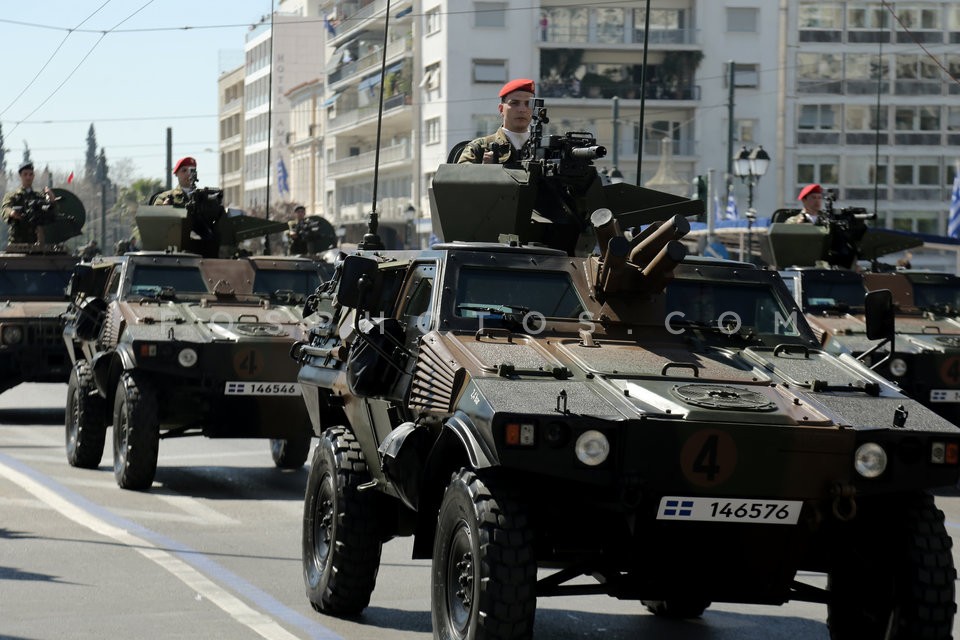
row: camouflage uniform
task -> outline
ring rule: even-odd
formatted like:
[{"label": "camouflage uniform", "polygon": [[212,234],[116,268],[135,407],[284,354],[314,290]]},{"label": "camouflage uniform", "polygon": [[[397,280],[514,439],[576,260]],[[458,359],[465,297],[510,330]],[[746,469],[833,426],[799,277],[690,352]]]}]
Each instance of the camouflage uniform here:
[{"label": "camouflage uniform", "polygon": [[155,196],[151,204],[155,206],[162,205],[164,200],[170,196],[172,199],[172,203],[166,206],[172,206],[185,209],[189,196],[179,185],[172,189],[160,193]]},{"label": "camouflage uniform", "polygon": [[[810,216],[806,212],[802,211],[795,215],[788,218],[783,222],[793,224],[814,223]],[[819,223],[820,217],[819,215],[817,223]]]},{"label": "camouflage uniform", "polygon": [[[16,207],[24,207],[28,201],[38,199],[47,204],[43,193],[21,187],[15,191],[6,193],[2,203],[2,216],[4,221],[10,225],[9,243],[27,243],[32,244],[38,242],[37,229],[37,224],[22,218],[18,219],[10,217]],[[47,215],[55,212],[56,204],[52,203]]]},{"label": "camouflage uniform", "polygon": [[495,164],[506,164],[520,161],[520,153],[512,144],[502,128],[499,128],[496,133],[476,139],[466,145],[459,156],[458,163],[468,163],[481,164],[485,152],[494,144],[498,145],[501,151],[495,159]]}]

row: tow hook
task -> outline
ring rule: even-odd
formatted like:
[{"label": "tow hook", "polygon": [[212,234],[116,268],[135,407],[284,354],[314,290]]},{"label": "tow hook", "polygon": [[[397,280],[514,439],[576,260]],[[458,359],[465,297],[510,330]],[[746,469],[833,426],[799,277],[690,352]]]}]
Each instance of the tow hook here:
[{"label": "tow hook", "polygon": [[832,514],[839,520],[843,522],[847,522],[855,518],[857,514],[857,506],[855,498],[856,492],[856,488],[851,485],[843,485],[838,483],[832,488],[831,492],[834,496],[832,507]]}]

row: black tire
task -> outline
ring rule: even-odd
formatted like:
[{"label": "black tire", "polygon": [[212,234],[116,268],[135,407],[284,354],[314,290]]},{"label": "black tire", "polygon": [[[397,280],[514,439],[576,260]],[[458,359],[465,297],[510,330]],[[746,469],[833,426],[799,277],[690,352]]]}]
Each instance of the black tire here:
[{"label": "black tire", "polygon": [[536,606],[536,562],[533,547],[534,534],[523,505],[489,480],[483,480],[471,471],[463,469],[453,475],[443,497],[438,517],[432,564],[432,616],[434,637],[443,640],[500,640],[528,638],[532,635]]},{"label": "black tire", "polygon": [[832,640],[916,639],[945,640],[952,638],[953,619],[956,611],[955,596],[956,573],[951,550],[952,542],[944,527],[944,514],[935,506],[931,495],[911,494],[883,503],[883,516],[874,513],[848,536],[828,577],[828,626]]},{"label": "black tire", "polygon": [[302,467],[308,458],[312,441],[312,436],[308,435],[300,438],[290,439],[270,439],[271,455],[276,467],[283,469],[298,469]]},{"label": "black tire", "polygon": [[98,467],[103,455],[106,435],[106,427],[104,399],[96,393],[91,370],[88,361],[80,360],[73,366],[68,383],[65,420],[65,440],[67,461],[72,466],[81,468],[94,469]]},{"label": "black tire", "polygon": [[148,490],[152,484],[156,473],[159,448],[159,425],[157,397],[152,385],[144,376],[131,372],[124,372],[120,378],[115,396],[113,425],[114,473],[117,484],[122,488],[132,490]]},{"label": "black tire", "polygon": [[709,601],[694,599],[670,599],[666,600],[647,600],[641,601],[648,611],[659,617],[677,620],[699,618],[710,605]]},{"label": "black tire", "polygon": [[305,496],[302,537],[302,556],[306,593],[315,611],[338,616],[354,616],[362,612],[367,606],[375,586],[380,562],[382,544],[378,517],[379,495],[374,489],[360,491],[359,486],[371,480],[360,446],[351,432],[342,427],[333,427],[324,432],[314,450]]}]

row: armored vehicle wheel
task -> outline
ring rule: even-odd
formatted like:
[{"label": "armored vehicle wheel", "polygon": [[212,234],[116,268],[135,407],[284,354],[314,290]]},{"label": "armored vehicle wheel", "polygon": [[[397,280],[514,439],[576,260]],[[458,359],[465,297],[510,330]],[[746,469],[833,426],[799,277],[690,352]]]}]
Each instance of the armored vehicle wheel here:
[{"label": "armored vehicle wheel", "polygon": [[828,587],[832,601],[828,605],[828,625],[832,640],[914,639],[921,638],[945,640],[952,637],[953,618],[956,610],[954,581],[956,576],[951,550],[952,542],[944,527],[944,516],[927,494],[911,494],[884,504],[884,516],[870,518],[849,536],[850,544],[844,546],[845,553],[838,553],[838,564],[829,572]]},{"label": "armored vehicle wheel", "polygon": [[155,391],[149,381],[137,373],[123,372],[118,384],[114,406],[113,432],[114,440],[114,473],[117,483],[122,489],[145,490],[151,486],[156,473],[159,445],[158,405]]},{"label": "armored vehicle wheel", "polygon": [[671,619],[688,619],[700,617],[711,603],[703,600],[667,599],[669,600],[645,600],[641,602],[649,611],[659,617]]},{"label": "armored vehicle wheel", "polygon": [[270,439],[271,454],[274,462],[277,467],[283,469],[297,469],[303,466],[309,455],[312,440],[312,436],[308,435],[301,438],[289,439]]},{"label": "armored vehicle wheel", "polygon": [[480,478],[471,471],[463,469],[455,473],[446,489],[439,512],[432,562],[432,618],[435,637],[444,640],[490,640],[528,638],[532,635],[536,604],[536,563],[533,551],[533,536],[524,507],[496,485]]},{"label": "armored vehicle wheel", "polygon": [[359,614],[368,604],[376,582],[382,548],[377,512],[378,494],[373,491],[360,492],[359,486],[371,480],[362,451],[353,434],[343,427],[334,427],[325,431],[314,451],[305,495],[302,540],[303,569],[307,595],[314,609],[327,614],[346,616]]},{"label": "armored vehicle wheel", "polygon": [[65,435],[67,460],[71,466],[92,469],[97,468],[102,458],[105,442],[106,429],[103,399],[95,393],[92,373],[88,362],[81,360],[74,365],[69,378],[67,391]]}]

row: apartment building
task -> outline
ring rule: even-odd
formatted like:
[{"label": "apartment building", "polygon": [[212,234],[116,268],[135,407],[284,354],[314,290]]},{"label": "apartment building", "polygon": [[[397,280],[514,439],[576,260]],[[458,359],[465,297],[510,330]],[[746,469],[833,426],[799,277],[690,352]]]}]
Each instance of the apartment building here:
[{"label": "apartment building", "polygon": [[[732,157],[742,147],[763,146],[773,158],[767,173],[754,188],[754,205],[761,217],[782,206],[796,206],[796,193],[808,181],[839,189],[838,205],[877,208],[884,226],[934,233],[945,232],[948,195],[957,156],[952,150],[960,135],[960,85],[947,74],[960,78],[960,3],[784,0],[652,0],[646,70],[643,65],[646,2],[584,4],[569,0],[549,0],[520,7],[495,1],[398,0],[386,15],[386,0],[321,0],[288,19],[307,23],[323,48],[298,75],[273,102],[274,114],[287,110],[284,130],[274,129],[273,140],[291,168],[290,191],[337,226],[347,242],[360,240],[375,199],[383,236],[389,246],[427,241],[430,215],[429,186],[433,173],[457,142],[492,132],[498,125],[496,90],[510,77],[533,77],[551,118],[544,132],[591,131],[609,151],[598,167],[619,170],[628,181],[644,183],[657,171],[664,139],[671,140],[672,173],[687,181],[712,169],[722,186]],[[265,100],[254,100],[248,92],[266,77],[267,64],[251,65],[263,34],[250,32],[245,79],[244,189],[247,206],[261,202],[266,173],[265,128],[257,125],[266,112]],[[747,186],[737,178],[730,178],[741,210],[746,208]],[[374,163],[379,155],[379,179],[374,186]],[[382,83],[383,119],[377,122]],[[387,70],[381,83],[384,46]],[[298,55],[285,48],[285,62]]]},{"label": "apartment building", "polygon": [[243,203],[243,123],[244,119],[243,110],[244,69],[242,65],[222,74],[218,80],[219,105],[218,109],[219,131],[219,185],[224,194],[224,202],[227,206],[238,207]]}]

